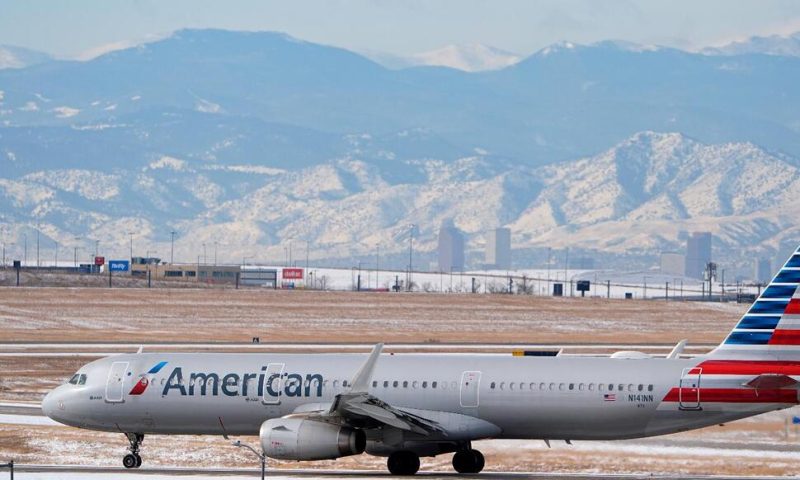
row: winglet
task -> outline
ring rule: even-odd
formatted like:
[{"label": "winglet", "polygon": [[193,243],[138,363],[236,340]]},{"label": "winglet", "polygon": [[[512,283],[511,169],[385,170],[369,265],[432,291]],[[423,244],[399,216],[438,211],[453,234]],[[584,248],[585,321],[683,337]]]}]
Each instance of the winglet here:
[{"label": "winglet", "polygon": [[666,359],[678,359],[683,352],[686,345],[689,339],[684,339],[679,341],[669,354],[667,355]]},{"label": "winglet", "polygon": [[368,391],[369,386],[375,366],[383,348],[383,343],[378,343],[373,348],[368,358],[355,375],[351,383],[352,385],[350,391],[354,393],[364,392]]}]

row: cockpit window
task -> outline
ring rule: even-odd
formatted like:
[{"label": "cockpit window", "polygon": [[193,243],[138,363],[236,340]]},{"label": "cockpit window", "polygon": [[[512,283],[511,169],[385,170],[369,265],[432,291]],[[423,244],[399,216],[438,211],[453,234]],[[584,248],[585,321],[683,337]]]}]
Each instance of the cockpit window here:
[{"label": "cockpit window", "polygon": [[86,383],[87,378],[86,374],[74,374],[67,383],[74,385],[85,385]]}]

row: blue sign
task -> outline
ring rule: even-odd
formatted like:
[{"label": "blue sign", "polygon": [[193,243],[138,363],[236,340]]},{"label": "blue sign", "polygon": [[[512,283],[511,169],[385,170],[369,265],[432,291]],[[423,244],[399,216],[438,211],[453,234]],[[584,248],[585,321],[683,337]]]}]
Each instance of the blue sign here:
[{"label": "blue sign", "polygon": [[793,416],[792,421],[792,423],[796,425],[800,424],[800,417],[798,416]]},{"label": "blue sign", "polygon": [[129,271],[130,262],[127,260],[110,260],[108,264],[111,272],[125,272]]}]

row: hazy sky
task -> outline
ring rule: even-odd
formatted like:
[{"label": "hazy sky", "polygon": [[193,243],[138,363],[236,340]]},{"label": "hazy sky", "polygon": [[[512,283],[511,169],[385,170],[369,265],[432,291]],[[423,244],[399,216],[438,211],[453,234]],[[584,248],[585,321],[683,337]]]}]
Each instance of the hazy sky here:
[{"label": "hazy sky", "polygon": [[45,51],[61,56],[77,56],[90,51],[101,51],[114,44],[125,45],[160,36],[181,28],[214,28],[282,31],[301,39],[353,49],[405,54],[428,50],[452,43],[483,43],[525,55],[556,41],[565,40],[583,43],[607,39],[616,39],[689,48],[719,44],[753,35],[784,34],[800,30],[800,0],[665,0],[563,0],[543,1],[525,0],[487,1],[465,0],[310,0],[231,0],[223,1],[197,0],[0,0],[0,44],[18,45]]}]

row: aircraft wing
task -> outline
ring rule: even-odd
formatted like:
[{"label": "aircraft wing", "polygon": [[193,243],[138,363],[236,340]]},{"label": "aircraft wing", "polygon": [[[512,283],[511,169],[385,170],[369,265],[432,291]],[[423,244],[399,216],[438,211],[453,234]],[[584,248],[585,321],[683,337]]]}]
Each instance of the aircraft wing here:
[{"label": "aircraft wing", "polygon": [[446,435],[446,430],[438,422],[394,407],[367,392],[374,370],[384,344],[377,344],[373,349],[368,358],[356,374],[351,383],[351,387],[349,391],[336,396],[332,404],[326,410],[327,404],[309,404],[306,408],[298,407],[294,414],[303,415],[315,420],[325,422],[351,424],[357,426],[375,426],[384,425],[426,436],[435,433]]}]

